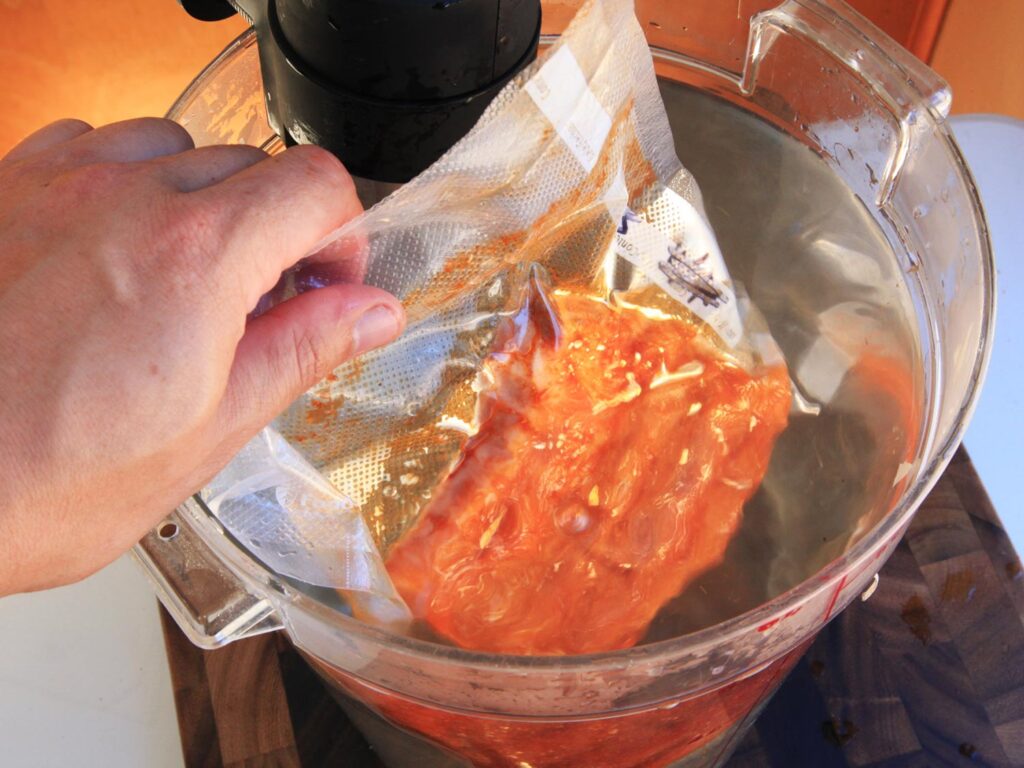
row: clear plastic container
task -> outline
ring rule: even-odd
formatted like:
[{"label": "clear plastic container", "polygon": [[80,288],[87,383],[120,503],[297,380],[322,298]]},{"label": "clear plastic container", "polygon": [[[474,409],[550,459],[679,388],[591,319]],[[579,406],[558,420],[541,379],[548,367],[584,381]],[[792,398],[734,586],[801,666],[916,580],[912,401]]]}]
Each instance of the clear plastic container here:
[{"label": "clear plastic container", "polygon": [[[677,622],[647,643],[625,651],[574,657],[513,657],[476,653],[388,633],[343,615],[331,593],[299,588],[268,571],[231,540],[195,498],[180,508],[138,546],[136,553],[170,611],[194,643],[210,648],[262,632],[283,630],[332,686],[343,705],[389,766],[699,766],[720,764],[817,631],[865,589],[895,546],[916,508],[948,462],[964,431],[987,363],[994,317],[994,269],[984,218],[969,172],[945,124],[951,97],[945,82],[842,3],[834,0],[744,1],[738,6],[713,0],[639,2],[682,160],[697,177],[732,273],[747,285],[784,351],[795,350],[822,319],[800,298],[842,289],[861,297],[870,285],[892,287],[883,300],[908,320],[904,356],[913,366],[912,380],[871,425],[864,446],[876,445],[893,419],[910,423],[903,460],[884,500],[862,510],[814,565],[814,573],[779,578],[777,594],[758,604],[739,603],[695,629]],[[275,139],[266,121],[254,39],[247,33],[203,72],[169,112],[202,144],[239,142],[270,146]],[[571,17],[577,2],[547,2],[543,32],[556,35]],[[838,449],[829,455],[837,465],[854,460]]]}]

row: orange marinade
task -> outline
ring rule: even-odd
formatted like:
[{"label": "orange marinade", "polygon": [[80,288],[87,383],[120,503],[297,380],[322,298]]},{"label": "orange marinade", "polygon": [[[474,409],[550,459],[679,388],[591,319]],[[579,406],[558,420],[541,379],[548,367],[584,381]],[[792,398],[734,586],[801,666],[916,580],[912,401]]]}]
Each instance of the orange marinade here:
[{"label": "orange marinade", "polygon": [[477,433],[469,439],[457,464],[436,491],[433,501],[387,555],[387,570],[415,617],[458,646],[483,651],[525,655],[590,653],[631,647],[641,639],[655,614],[696,576],[720,562],[740,522],[743,504],[755,492],[767,468],[773,443],[786,424],[791,398],[786,368],[772,365],[752,374],[711,340],[704,325],[620,302],[614,305],[582,293],[555,291],[546,296],[532,295],[529,309],[500,329],[498,342],[482,368]]},{"label": "orange marinade", "polygon": [[[480,716],[437,708],[370,687],[344,673],[313,663],[352,695],[365,702],[399,726],[427,738],[458,755],[475,768],[521,768],[524,764],[537,768],[662,768],[713,744],[746,719],[753,708],[770,694],[806,651],[810,641],[806,642],[752,675],[695,697],[683,696],[640,711],[623,712],[611,717],[552,720],[495,716]],[[721,753],[722,741],[709,749]]]}]

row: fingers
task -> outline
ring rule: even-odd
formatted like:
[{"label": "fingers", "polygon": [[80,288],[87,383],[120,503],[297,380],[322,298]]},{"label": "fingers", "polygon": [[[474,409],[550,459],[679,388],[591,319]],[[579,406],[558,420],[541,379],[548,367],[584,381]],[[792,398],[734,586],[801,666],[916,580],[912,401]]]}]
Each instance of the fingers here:
[{"label": "fingers", "polygon": [[12,151],[12,157],[22,159],[45,152],[33,171],[44,179],[93,165],[147,163],[138,167],[140,173],[188,196],[182,201],[208,225],[219,231],[224,245],[217,248],[222,268],[219,276],[211,264],[212,279],[231,282],[232,295],[239,295],[248,312],[277,282],[281,273],[315,250],[296,277],[300,291],[335,283],[361,281],[365,270],[365,236],[356,234],[320,248],[326,236],[363,211],[350,176],[332,154],[313,146],[295,147],[269,159],[263,151],[249,146],[224,146],[193,149],[193,141],[182,127],[168,120],[144,118],[120,122],[94,129],[75,120],[56,123],[31,136]]},{"label": "fingers", "polygon": [[124,163],[148,160],[184,152],[195,146],[187,130],[172,121],[158,118],[140,118],[119,122],[93,129],[64,142],[49,146],[45,164],[63,169],[96,163]]},{"label": "fingers", "polygon": [[17,161],[76,138],[93,130],[89,124],[77,119],[63,119],[49,124],[29,135],[8,152],[1,160]]},{"label": "fingers", "polygon": [[222,279],[236,286],[240,281],[247,312],[259,297],[275,285],[281,273],[307,255],[329,233],[362,212],[351,178],[337,159],[325,150],[311,146],[297,146],[241,171],[220,183],[193,193],[191,203],[216,212],[216,219],[230,227],[230,236],[222,250]]},{"label": "fingers", "polygon": [[250,322],[238,346],[218,422],[222,440],[241,434],[246,438],[274,418],[294,400],[345,361],[393,340],[404,329],[405,313],[397,299],[379,289],[358,285],[337,285],[314,290],[295,297],[277,306]]},{"label": "fingers", "polygon": [[191,151],[165,157],[155,161],[158,175],[169,185],[181,192],[191,192],[214,185],[266,159],[268,155],[262,150],[248,145],[223,145],[203,147]]}]

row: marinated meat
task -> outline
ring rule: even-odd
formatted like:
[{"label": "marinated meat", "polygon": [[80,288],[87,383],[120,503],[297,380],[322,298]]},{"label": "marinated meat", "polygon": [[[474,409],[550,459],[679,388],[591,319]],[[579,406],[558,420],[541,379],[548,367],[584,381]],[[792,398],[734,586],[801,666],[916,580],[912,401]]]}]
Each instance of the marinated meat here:
[{"label": "marinated meat", "polygon": [[612,304],[590,295],[564,290],[532,295],[528,309],[504,327],[480,377],[479,428],[421,516],[389,552],[386,565],[396,587],[416,617],[459,647],[511,654],[579,654],[627,648],[638,642],[658,610],[699,574],[720,562],[741,518],[743,506],[765,474],[775,439],[786,424],[790,401],[788,374],[782,365],[766,366],[753,374],[710,339],[705,325],[620,301]]}]

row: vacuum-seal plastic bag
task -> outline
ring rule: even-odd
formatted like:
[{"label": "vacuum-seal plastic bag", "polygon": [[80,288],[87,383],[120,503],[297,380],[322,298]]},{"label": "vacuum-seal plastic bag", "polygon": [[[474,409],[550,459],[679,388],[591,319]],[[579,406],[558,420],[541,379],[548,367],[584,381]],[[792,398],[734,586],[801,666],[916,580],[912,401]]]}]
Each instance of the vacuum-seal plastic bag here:
[{"label": "vacuum-seal plastic bag", "polygon": [[360,512],[301,457],[275,430],[268,428],[252,439],[200,494],[209,510],[246,547],[275,572],[315,586],[338,588],[352,609],[360,615],[372,616],[377,623],[402,630],[410,618],[407,608],[390,584],[378,551]]},{"label": "vacuum-seal plastic bag", "polygon": [[484,364],[476,432],[426,511],[389,552],[386,565],[399,592],[433,631],[463,647],[520,654],[587,653],[630,647],[638,641],[661,606],[677,595],[688,581],[719,562],[740,521],[741,508],[766,471],[774,439],[785,424],[789,408],[789,380],[782,366],[754,376],[721,351],[691,319],[652,315],[645,306],[617,295],[611,303],[584,291],[556,289],[543,296],[537,289],[521,316],[502,326],[507,336]]},{"label": "vacuum-seal plastic bag", "polygon": [[[501,92],[469,134],[428,170],[328,239],[344,249],[368,249],[367,282],[395,293],[405,304],[410,326],[400,340],[340,368],[291,406],[218,480],[219,518],[244,545],[258,528],[262,545],[293,544],[299,531],[318,557],[264,562],[292,578],[378,598],[349,603],[367,621],[391,621],[378,607],[396,605],[396,588],[425,632],[466,647],[514,653],[576,653],[625,647],[638,641],[657,610],[699,573],[720,561],[748,499],[765,473],[774,439],[785,425],[790,395],[785,366],[755,310],[733,284],[706,218],[696,183],[676,158],[650,55],[630,0],[589,0],[559,41]],[[359,568],[350,568],[351,552],[318,544],[323,518],[324,485],[309,472],[319,473],[336,491],[335,525],[358,552]],[[288,492],[249,479],[282,462],[305,469],[288,475]]]}]

